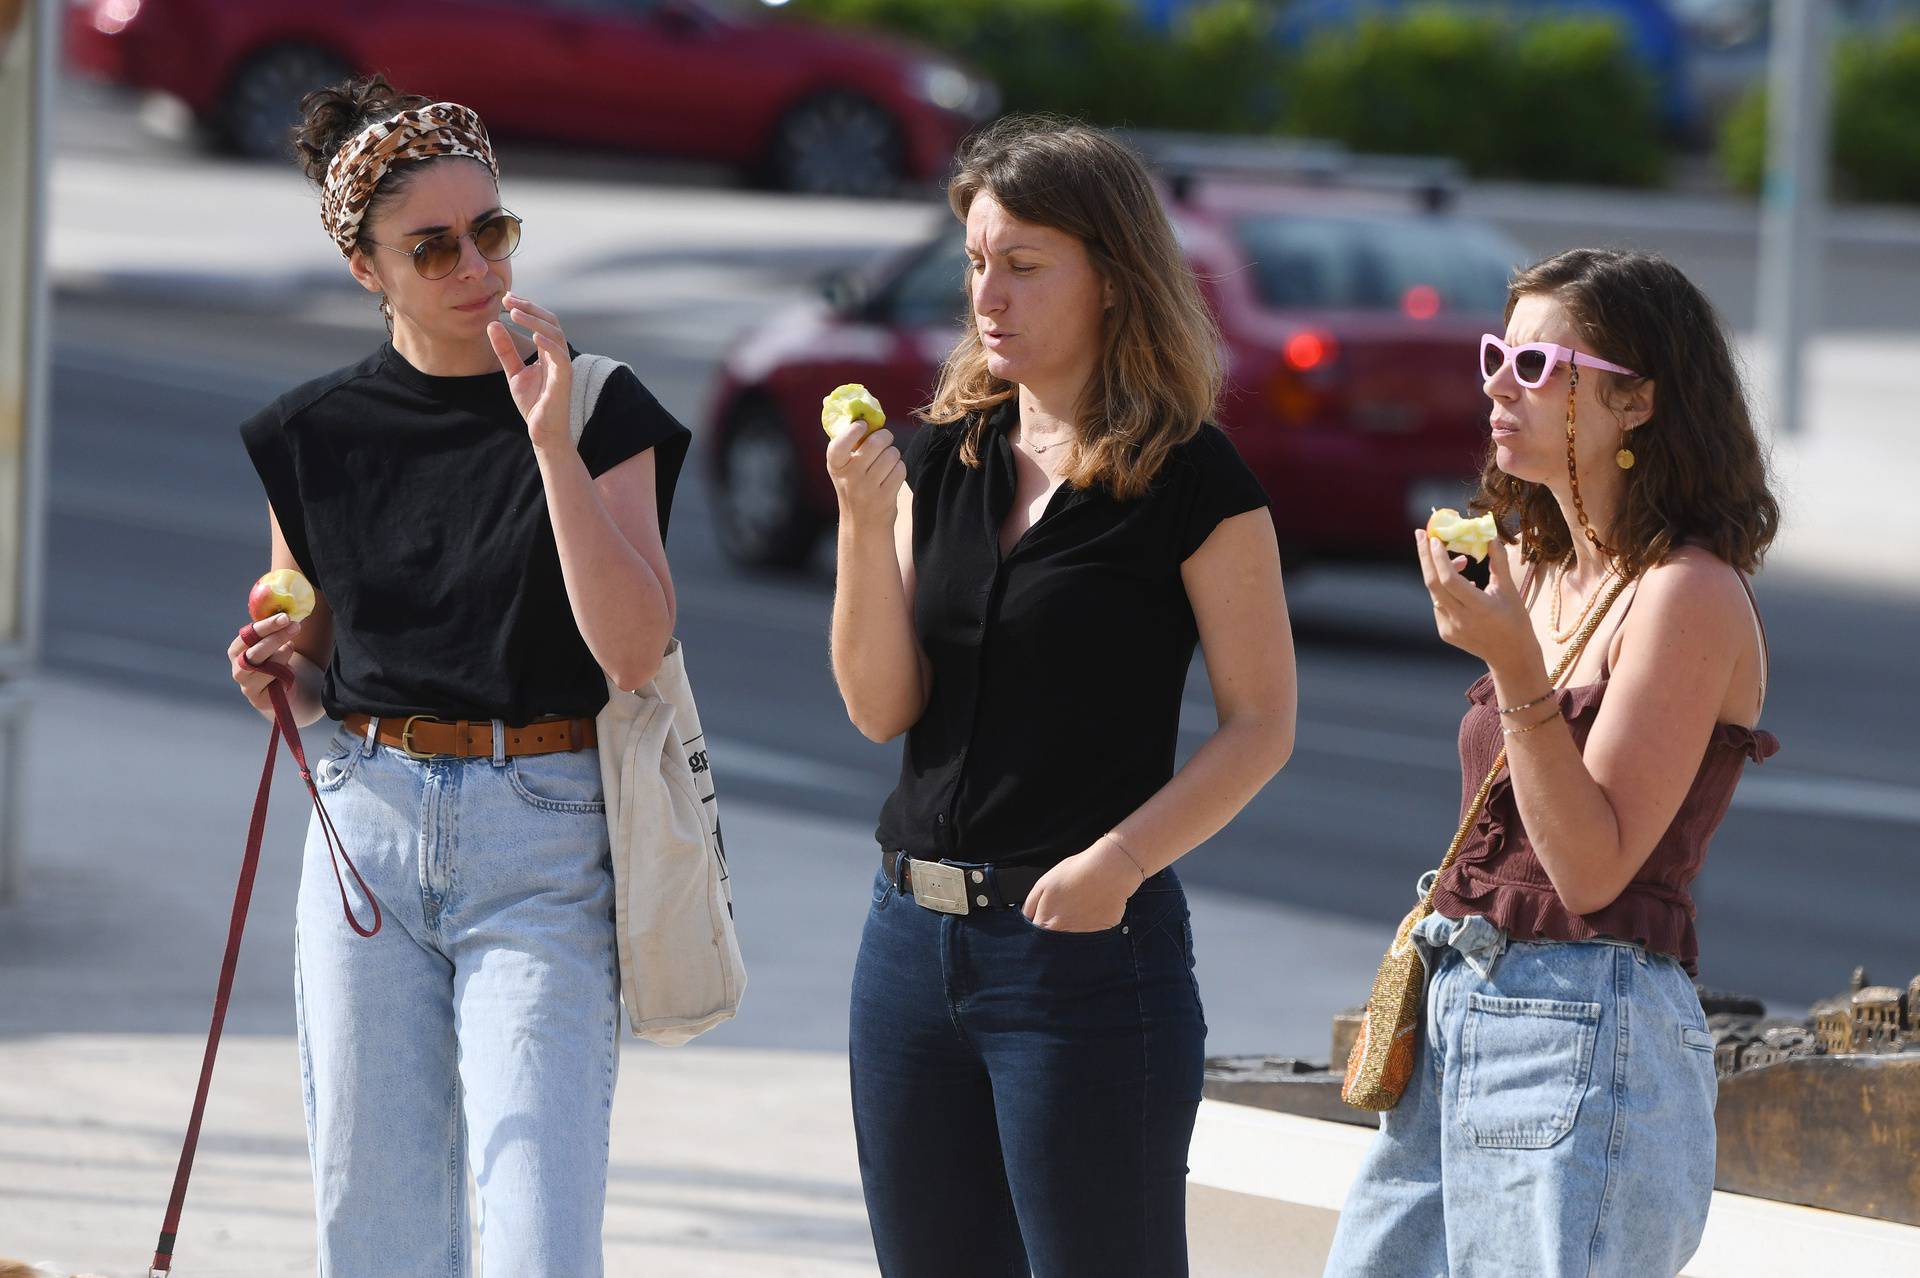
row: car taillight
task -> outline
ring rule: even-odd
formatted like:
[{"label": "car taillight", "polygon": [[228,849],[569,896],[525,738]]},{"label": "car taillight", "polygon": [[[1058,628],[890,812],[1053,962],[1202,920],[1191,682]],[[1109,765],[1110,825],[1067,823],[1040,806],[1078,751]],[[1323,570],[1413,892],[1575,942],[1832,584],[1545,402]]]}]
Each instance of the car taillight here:
[{"label": "car taillight", "polygon": [[1418,321],[1430,320],[1438,314],[1441,308],[1441,299],[1437,290],[1430,285],[1415,285],[1407,290],[1402,299],[1401,310],[1408,318]]},{"label": "car taillight", "polygon": [[1331,335],[1309,330],[1294,334],[1286,343],[1283,352],[1287,364],[1294,370],[1300,372],[1310,372],[1330,363],[1337,354],[1337,345]]},{"label": "car taillight", "polygon": [[1290,336],[1281,347],[1281,361],[1276,365],[1265,389],[1265,401],[1283,425],[1306,426],[1327,416],[1328,402],[1339,352],[1338,343],[1331,334],[1315,330],[1303,330]]}]

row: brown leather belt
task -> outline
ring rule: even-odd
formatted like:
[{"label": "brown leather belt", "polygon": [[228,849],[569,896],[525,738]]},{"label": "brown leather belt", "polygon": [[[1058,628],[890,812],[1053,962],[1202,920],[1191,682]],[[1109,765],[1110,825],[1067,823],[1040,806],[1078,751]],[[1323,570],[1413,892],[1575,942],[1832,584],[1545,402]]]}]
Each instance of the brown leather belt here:
[{"label": "brown leather belt", "polygon": [[[418,759],[438,756],[491,758],[494,753],[494,734],[492,721],[447,721],[423,715],[380,718],[375,740]],[[576,751],[597,746],[596,722],[590,718],[557,718],[504,729],[503,755],[514,756]],[[354,712],[342,720],[347,730],[364,736],[372,717]]]}]

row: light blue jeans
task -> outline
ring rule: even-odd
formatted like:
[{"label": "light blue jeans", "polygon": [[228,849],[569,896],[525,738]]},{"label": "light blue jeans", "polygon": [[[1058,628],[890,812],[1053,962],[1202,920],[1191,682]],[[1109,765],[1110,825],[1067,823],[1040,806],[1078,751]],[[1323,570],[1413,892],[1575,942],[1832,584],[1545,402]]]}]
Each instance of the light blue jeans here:
[{"label": "light blue jeans", "polygon": [[1384,1122],[1347,1197],[1325,1273],[1334,1278],[1666,1278],[1678,1273],[1700,1244],[1714,1183],[1716,1078],[1711,1040],[1693,984],[1676,961],[1623,942],[1515,942],[1486,919],[1428,917],[1417,935],[1431,974],[1420,1054],[1409,1090]]},{"label": "light blue jeans", "polygon": [[[477,1184],[483,1274],[493,1278],[594,1278],[602,1273],[601,1239],[612,1098],[617,1070],[618,1003],[611,869],[597,752],[420,761],[340,729],[315,764],[315,779],[343,844],[382,905],[384,925],[372,939],[350,931],[318,824],[308,834],[296,916],[296,991],[303,1086],[318,1217],[320,1278],[465,1278],[469,1271],[465,1168]],[[372,914],[349,875],[346,889],[364,926]]]}]

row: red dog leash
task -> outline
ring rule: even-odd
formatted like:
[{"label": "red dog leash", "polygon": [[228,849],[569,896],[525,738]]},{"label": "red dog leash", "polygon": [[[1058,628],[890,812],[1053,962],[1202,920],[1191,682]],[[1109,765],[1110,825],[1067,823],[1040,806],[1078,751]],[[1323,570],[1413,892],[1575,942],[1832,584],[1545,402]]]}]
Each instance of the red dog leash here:
[{"label": "red dog leash", "polygon": [[[274,681],[268,687],[275,718],[250,821],[244,855],[233,904],[227,940],[195,1099],[163,1224],[148,1278],[162,1278],[170,1273],[172,1255],[234,977],[263,837],[272,777],[279,741],[284,738],[308,791],[329,850],[330,859],[349,926],[361,937],[372,937],[382,928],[380,906],[344,849],[317,790],[285,692],[295,679],[291,667],[279,662],[252,663],[245,652],[262,639],[251,623],[239,631],[243,647],[240,659],[250,669],[272,675]],[[373,909],[372,927],[361,926],[348,898],[340,870],[342,860]]]}]

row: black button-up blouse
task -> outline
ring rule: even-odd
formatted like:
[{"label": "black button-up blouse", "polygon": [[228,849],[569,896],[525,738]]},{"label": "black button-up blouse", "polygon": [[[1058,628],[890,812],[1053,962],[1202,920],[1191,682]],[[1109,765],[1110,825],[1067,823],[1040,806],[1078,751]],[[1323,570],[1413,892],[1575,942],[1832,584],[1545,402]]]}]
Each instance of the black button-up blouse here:
[{"label": "black button-up blouse", "polygon": [[912,491],[915,627],[933,669],[928,705],[906,738],[899,783],[883,807],[876,835],[882,846],[925,859],[1047,866],[1081,851],[1150,798],[1173,776],[1182,692],[1199,633],[1180,569],[1222,520],[1266,505],[1267,496],[1226,435],[1212,423],[1170,454],[1146,496],[1120,502],[1102,488],[1056,488],[1043,515],[1002,559],[998,540],[1016,491],[1011,433],[1018,411],[1012,399],[992,411],[981,466],[969,468],[958,455],[965,423],[922,427],[906,449],[907,481]]}]

